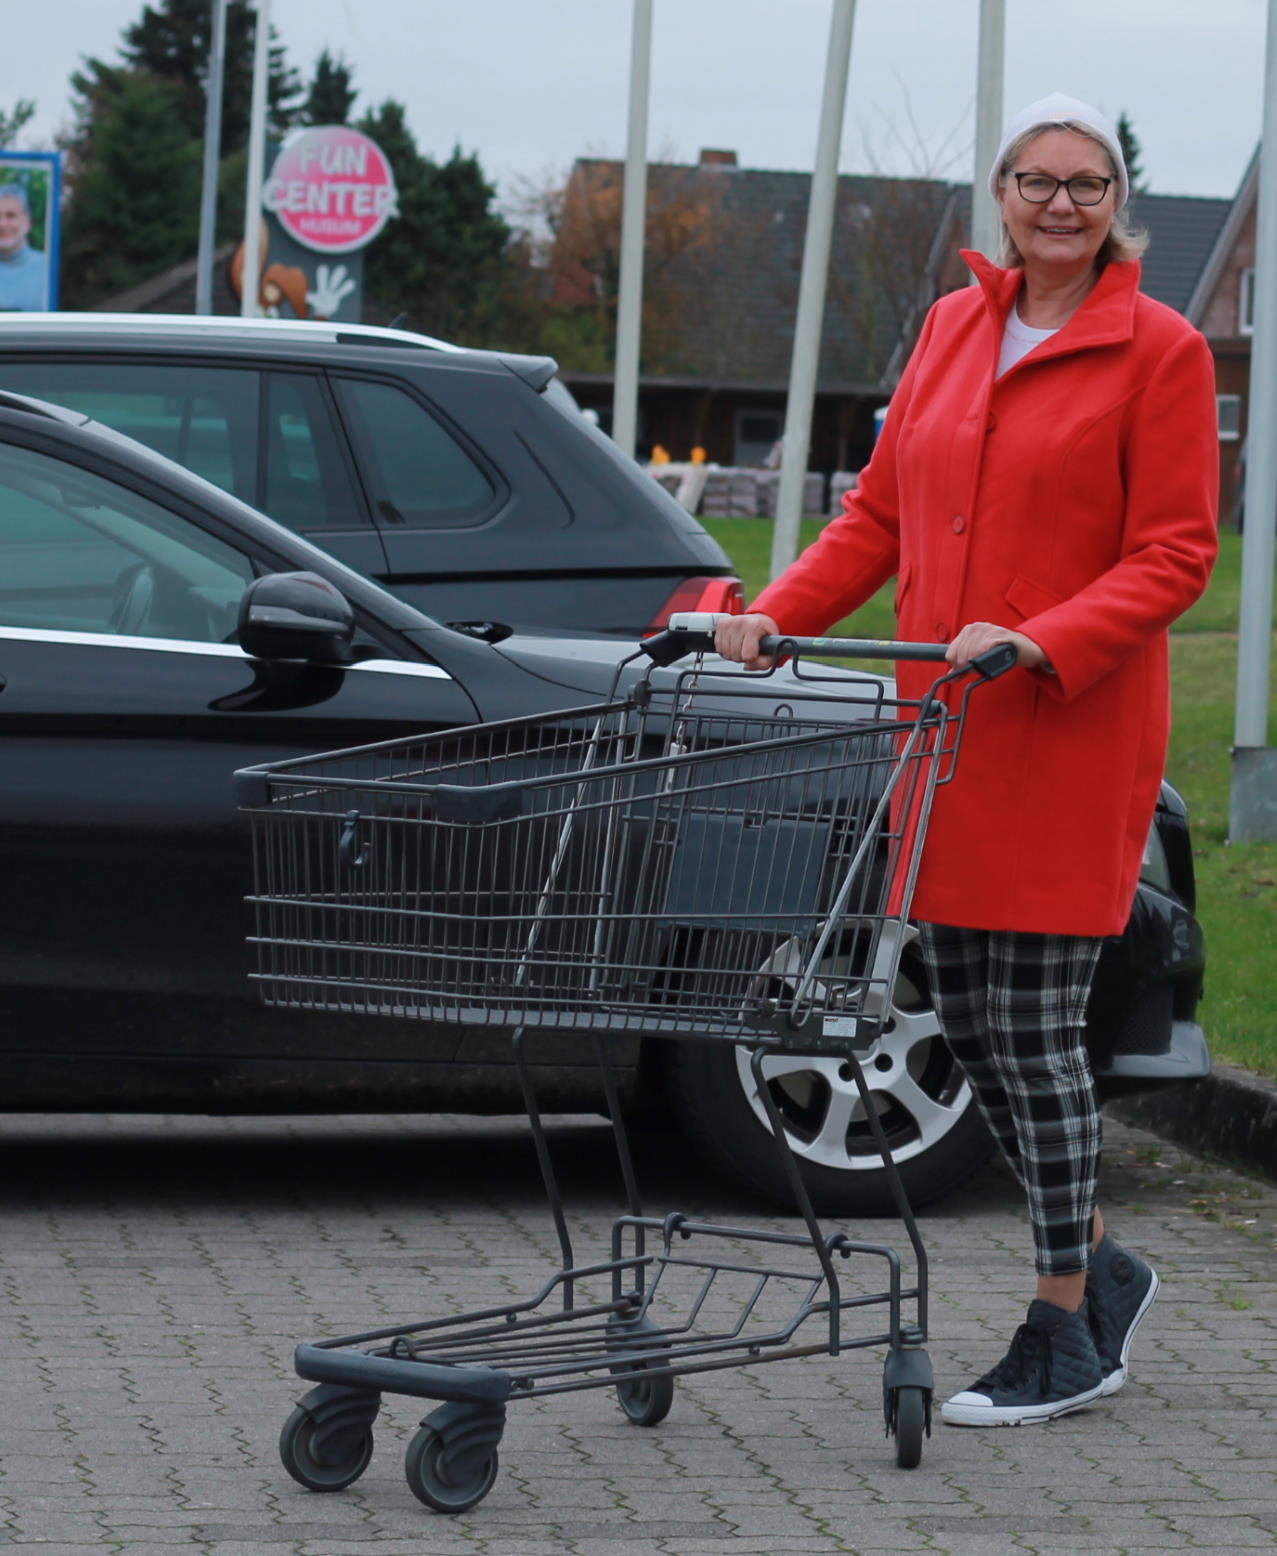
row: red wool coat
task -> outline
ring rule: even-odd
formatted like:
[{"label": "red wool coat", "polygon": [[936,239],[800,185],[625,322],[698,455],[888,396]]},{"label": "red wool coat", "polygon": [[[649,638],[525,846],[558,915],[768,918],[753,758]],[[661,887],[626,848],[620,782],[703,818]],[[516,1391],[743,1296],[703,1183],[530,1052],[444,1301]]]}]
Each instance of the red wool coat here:
[{"label": "red wool coat", "polygon": [[[1217,428],[1212,359],[1203,337],[1178,314],[1138,292],[1139,263],[1109,263],[1083,305],[1061,330],[994,381],[1003,327],[1024,275],[966,253],[980,285],[947,295],[934,306],[895,394],[875,452],[838,519],[750,608],[771,614],[784,632],[818,636],[898,574],[898,633],[905,640],[948,641],[968,622],[986,621],[1021,631],[1042,646],[1055,672],[1015,670],[975,692],[955,780],[937,791],[913,907],[915,917],[969,927],[1102,936],[1121,933],[1129,915],[1165,762],[1170,716],[1167,628],[1204,590],[1217,549]],[[917,698],[936,674],[934,665],[900,664],[900,694]]]}]

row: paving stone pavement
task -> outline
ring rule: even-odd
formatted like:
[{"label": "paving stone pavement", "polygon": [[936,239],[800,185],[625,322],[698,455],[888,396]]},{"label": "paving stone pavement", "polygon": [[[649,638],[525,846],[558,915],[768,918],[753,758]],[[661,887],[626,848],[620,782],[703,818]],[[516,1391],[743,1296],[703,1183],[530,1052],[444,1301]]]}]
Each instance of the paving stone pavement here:
[{"label": "paving stone pavement", "polygon": [[[555,1267],[556,1246],[523,1121],[438,1118],[235,1120],[25,1116],[0,1120],[0,1542],[45,1556],[471,1556],[727,1556],[731,1553],[1079,1553],[1244,1552],[1277,1546],[1277,1188],[1211,1166],[1126,1125],[1108,1129],[1101,1203],[1115,1234],[1155,1259],[1165,1290],[1138,1339],[1131,1382],[1114,1398],[1047,1426],[1006,1430],[935,1429],[918,1470],[898,1470],[880,1418],[881,1353],[870,1349],[680,1378],[669,1420],[650,1430],[626,1423],[609,1389],[514,1403],[501,1446],[501,1473],[485,1502],[456,1519],[430,1514],[403,1481],[402,1452],[423,1408],[388,1397],[371,1466],[351,1490],[316,1496],[293,1484],[278,1464],[276,1436],[301,1386],[290,1369],[294,1342],[499,1302],[532,1292]],[[941,1393],[963,1386],[1001,1354],[1027,1299],[1029,1235],[1015,1186],[996,1165],[921,1220],[931,1262],[932,1356]],[[618,1195],[605,1126],[589,1120],[552,1121],[579,1256],[602,1257]],[[651,1210],[678,1208],[749,1227],[794,1227],[712,1178],[679,1145],[653,1140],[639,1150]],[[903,1241],[891,1221],[849,1227],[867,1240]]]}]

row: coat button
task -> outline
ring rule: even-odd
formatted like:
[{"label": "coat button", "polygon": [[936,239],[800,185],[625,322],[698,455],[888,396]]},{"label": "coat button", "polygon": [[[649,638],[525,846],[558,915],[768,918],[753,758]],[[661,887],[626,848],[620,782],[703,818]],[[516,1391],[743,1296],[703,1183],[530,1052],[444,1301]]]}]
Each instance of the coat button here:
[{"label": "coat button", "polygon": [[936,627],[937,640],[947,642],[949,635],[949,629],[946,622],[940,621]]},{"label": "coat button", "polygon": [[955,534],[962,534],[966,527],[966,521],[963,515],[959,514],[954,517],[952,521],[952,529]]},{"label": "coat button", "polygon": [[990,411],[987,418],[985,428],[986,432],[992,432],[995,428],[997,424],[997,418],[995,413]]}]

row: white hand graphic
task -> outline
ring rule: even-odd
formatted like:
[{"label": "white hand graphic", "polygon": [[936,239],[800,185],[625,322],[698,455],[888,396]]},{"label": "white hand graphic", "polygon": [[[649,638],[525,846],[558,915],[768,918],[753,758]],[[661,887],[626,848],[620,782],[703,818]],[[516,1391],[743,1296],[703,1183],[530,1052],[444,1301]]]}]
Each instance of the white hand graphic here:
[{"label": "white hand graphic", "polygon": [[348,276],[345,265],[318,265],[316,272],[315,290],[307,292],[306,300],[316,318],[327,319],[334,315],[345,297],[356,289],[357,282]]}]

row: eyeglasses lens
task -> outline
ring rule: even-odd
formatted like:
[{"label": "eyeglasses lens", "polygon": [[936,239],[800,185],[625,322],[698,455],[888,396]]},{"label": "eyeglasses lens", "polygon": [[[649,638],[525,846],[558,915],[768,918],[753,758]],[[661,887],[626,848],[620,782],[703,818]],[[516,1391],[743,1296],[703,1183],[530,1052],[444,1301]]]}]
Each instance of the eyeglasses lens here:
[{"label": "eyeglasses lens", "polygon": [[1053,198],[1057,189],[1063,186],[1075,204],[1083,206],[1095,205],[1103,201],[1109,182],[1102,178],[1082,176],[1067,180],[1059,180],[1046,175],[1026,174],[1017,176],[1017,184],[1022,197],[1032,203],[1047,203]]}]

